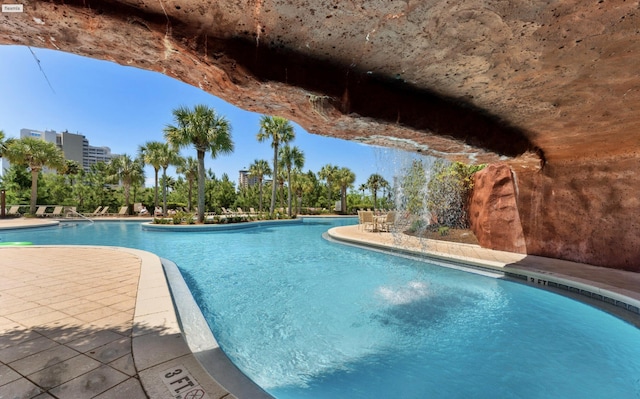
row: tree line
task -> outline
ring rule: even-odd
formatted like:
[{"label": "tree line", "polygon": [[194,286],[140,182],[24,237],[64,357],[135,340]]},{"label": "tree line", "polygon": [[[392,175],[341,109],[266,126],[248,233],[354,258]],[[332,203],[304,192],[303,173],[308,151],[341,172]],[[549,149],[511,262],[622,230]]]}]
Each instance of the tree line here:
[{"label": "tree line", "polygon": [[[113,206],[126,205],[131,210],[131,204],[140,202],[153,207],[161,207],[165,215],[168,207],[183,206],[189,211],[197,213],[197,221],[203,223],[205,212],[220,212],[222,208],[255,207],[272,215],[282,207],[289,217],[307,208],[332,210],[334,201],[339,197],[342,213],[349,213],[363,207],[391,207],[392,199],[390,184],[380,175],[374,174],[356,191],[347,192],[353,185],[357,176],[348,168],[327,164],[316,173],[312,171],[303,172],[305,158],[304,153],[299,147],[291,145],[295,138],[293,126],[287,119],[275,116],[261,116],[256,140],[270,144],[273,150],[273,160],[256,159],[249,167],[249,175],[257,180],[258,185],[237,188],[225,173],[218,179],[214,171],[205,169],[204,159],[207,153],[214,159],[221,155],[233,153],[232,127],[228,120],[207,105],[197,105],[192,108],[182,107],[173,110],[173,123],[166,126],[163,133],[165,141],[149,141],[140,146],[136,155],[123,154],[112,159],[109,163],[100,162],[92,165],[87,172],[75,161],[65,160],[61,150],[53,143],[33,138],[7,139],[0,129],[0,155],[9,159],[11,166],[2,177],[2,187],[5,191],[7,203],[19,204],[29,201],[29,213],[34,214],[37,203],[76,206],[79,211],[90,211],[99,205]],[[154,168],[154,188],[145,188],[145,164]],[[196,158],[180,156],[180,150],[189,147],[196,148]],[[177,179],[167,175],[168,166],[176,166]],[[265,187],[267,177],[271,177],[271,187]],[[46,168],[58,173],[42,173]],[[264,197],[268,196],[270,190],[268,208]],[[364,195],[367,189],[371,195]]]}]

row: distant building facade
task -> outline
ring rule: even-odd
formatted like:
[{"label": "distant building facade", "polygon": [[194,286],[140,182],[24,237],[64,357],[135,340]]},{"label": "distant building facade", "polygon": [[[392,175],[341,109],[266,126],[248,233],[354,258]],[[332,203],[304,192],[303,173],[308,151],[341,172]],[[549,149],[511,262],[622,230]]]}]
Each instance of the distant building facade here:
[{"label": "distant building facade", "polygon": [[258,177],[256,176],[251,176],[248,170],[239,170],[238,188],[246,188],[251,187],[258,184]]},{"label": "distant building facade", "polygon": [[85,171],[89,171],[91,165],[101,162],[108,162],[113,158],[118,156],[118,154],[112,154],[110,148],[105,146],[101,147],[96,147],[89,145],[89,141],[84,135],[71,133],[66,131],[61,133],[51,130],[39,131],[28,129],[20,129],[20,138],[30,137],[39,139],[56,144],[56,146],[62,150],[65,159],[75,161],[82,166]]}]

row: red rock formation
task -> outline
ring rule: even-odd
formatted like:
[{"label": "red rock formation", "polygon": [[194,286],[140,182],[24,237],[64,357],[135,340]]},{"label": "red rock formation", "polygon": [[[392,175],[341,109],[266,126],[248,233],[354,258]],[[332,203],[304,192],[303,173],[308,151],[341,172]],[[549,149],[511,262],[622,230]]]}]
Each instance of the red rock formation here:
[{"label": "red rock formation", "polygon": [[471,227],[481,246],[488,248],[521,253],[526,253],[525,241],[517,203],[517,188],[512,176],[512,171],[507,164],[501,163],[488,166],[474,175],[474,184],[469,206],[469,215]]}]

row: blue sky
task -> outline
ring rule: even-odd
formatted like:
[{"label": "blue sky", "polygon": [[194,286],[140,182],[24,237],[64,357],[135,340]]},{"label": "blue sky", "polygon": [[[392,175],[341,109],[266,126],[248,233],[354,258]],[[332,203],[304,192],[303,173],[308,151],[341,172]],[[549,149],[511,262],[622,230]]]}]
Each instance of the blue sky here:
[{"label": "blue sky", "polygon": [[[20,46],[0,46],[0,129],[9,137],[19,137],[20,129],[68,131],[85,135],[92,146],[109,146],[113,153],[135,155],[139,146],[150,140],[164,141],[163,128],[173,122],[172,110],[183,105],[207,104],[230,121],[236,151],[230,155],[222,155],[213,161],[207,153],[206,166],[214,171],[219,178],[225,172],[235,182],[238,177],[238,171],[247,167],[256,159],[272,160],[272,150],[268,142],[260,143],[255,138],[259,128],[259,120],[262,115],[242,110],[199,89],[161,74],[51,50],[32,48],[45,74],[45,78],[29,48]],[[304,171],[311,169],[316,172],[327,163],[351,169],[356,175],[356,188],[373,173],[381,173],[389,182],[400,166],[407,162],[403,152],[310,134],[294,123],[296,138],[292,144],[303,150],[306,159]],[[147,167],[147,182],[153,181],[153,170]],[[195,152],[183,151],[182,154],[195,156]]]}]

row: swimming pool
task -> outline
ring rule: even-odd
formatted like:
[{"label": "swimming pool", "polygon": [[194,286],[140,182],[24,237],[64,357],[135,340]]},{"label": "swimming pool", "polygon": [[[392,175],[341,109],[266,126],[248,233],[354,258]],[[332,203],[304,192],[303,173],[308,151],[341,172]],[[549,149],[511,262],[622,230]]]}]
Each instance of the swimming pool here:
[{"label": "swimming pool", "polygon": [[137,223],[103,223],[26,231],[0,232],[1,241],[31,241],[37,244],[90,244],[128,246],[151,251],[178,264],[223,350],[250,377],[277,398],[362,398],[385,397],[412,398],[635,398],[640,397],[640,330],[612,316],[561,296],[489,276],[478,275],[328,242],[320,235],[334,225],[354,223],[341,219],[308,221],[300,225],[268,227],[225,233],[174,233],[143,231]]}]

